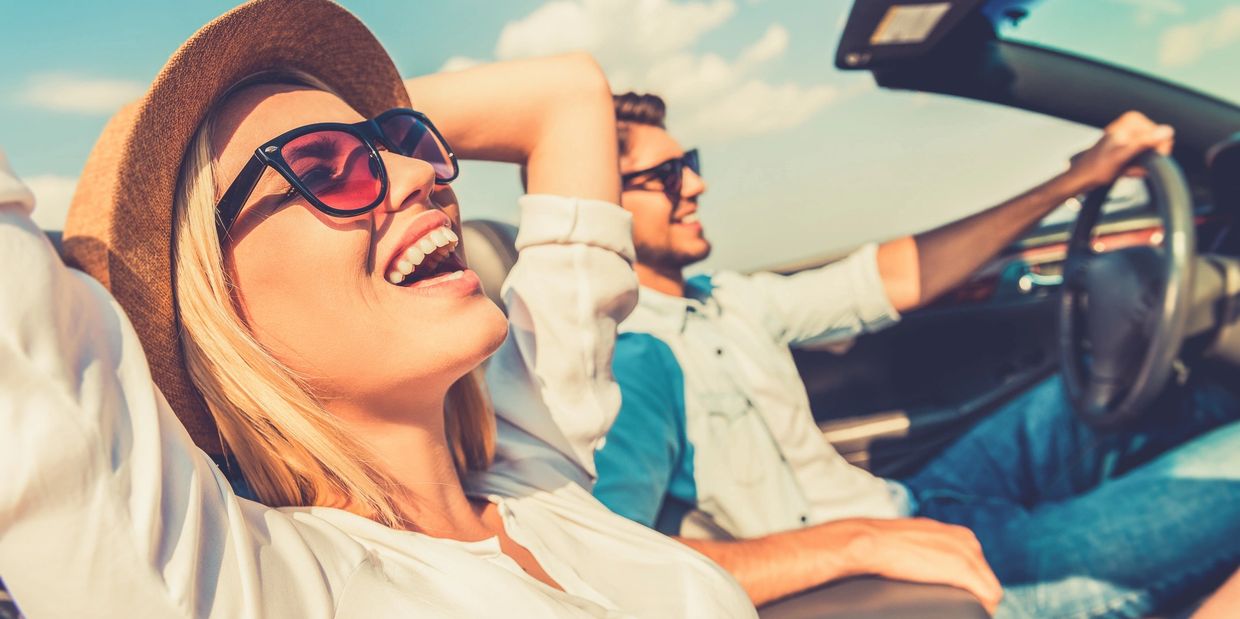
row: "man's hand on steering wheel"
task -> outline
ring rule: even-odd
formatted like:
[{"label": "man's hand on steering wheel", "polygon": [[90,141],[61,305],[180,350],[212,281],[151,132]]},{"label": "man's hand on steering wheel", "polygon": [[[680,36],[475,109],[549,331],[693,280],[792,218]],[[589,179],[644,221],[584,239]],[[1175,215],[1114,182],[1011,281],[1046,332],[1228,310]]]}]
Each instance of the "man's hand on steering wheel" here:
[{"label": "man's hand on steering wheel", "polygon": [[1122,174],[1130,176],[1144,176],[1144,168],[1130,166],[1132,161],[1143,152],[1152,149],[1163,155],[1170,156],[1174,141],[1174,130],[1171,126],[1155,123],[1140,112],[1129,111],[1110,123],[1104,130],[1104,134],[1092,147],[1073,156],[1068,174],[1080,183],[1082,194],[1112,183]]},{"label": "man's hand on steering wheel", "polygon": [[[1103,137],[1094,146],[1074,158],[1067,175],[1077,190],[1088,193],[1073,225],[1063,266],[1063,284],[1060,289],[1059,340],[1061,374],[1068,397],[1083,420],[1097,427],[1111,428],[1140,418],[1164,389],[1176,366],[1188,323],[1196,271],[1196,246],[1192,202],[1186,181],[1170,156],[1175,135],[1170,126],[1156,124],[1140,113],[1129,111],[1106,127]],[[1095,250],[1094,242],[1110,188],[1121,173],[1145,177],[1150,209],[1158,215],[1161,242],[1106,251]]]}]

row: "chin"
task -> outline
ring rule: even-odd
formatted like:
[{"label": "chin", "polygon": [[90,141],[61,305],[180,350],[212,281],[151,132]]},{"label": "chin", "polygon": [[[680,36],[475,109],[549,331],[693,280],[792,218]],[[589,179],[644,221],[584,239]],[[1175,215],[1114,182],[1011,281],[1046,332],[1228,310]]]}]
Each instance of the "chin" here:
[{"label": "chin", "polygon": [[509,326],[507,319],[502,310],[492,302],[489,298],[483,297],[485,307],[482,318],[477,326],[486,341],[484,348],[484,353],[475,365],[475,367],[483,362],[499,349],[507,337]]},{"label": "chin", "polygon": [[712,245],[704,239],[693,247],[682,248],[677,254],[679,264],[682,268],[703,261],[711,255]]}]

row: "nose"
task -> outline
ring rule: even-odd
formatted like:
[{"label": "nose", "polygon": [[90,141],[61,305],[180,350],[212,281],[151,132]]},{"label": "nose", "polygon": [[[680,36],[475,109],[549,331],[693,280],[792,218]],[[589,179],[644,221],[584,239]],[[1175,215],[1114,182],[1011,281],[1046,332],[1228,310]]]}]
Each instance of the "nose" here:
[{"label": "nose", "polygon": [[682,199],[693,199],[699,196],[706,191],[707,185],[703,178],[691,169],[686,166],[683,171],[684,177],[682,183],[681,195]]},{"label": "nose", "polygon": [[429,197],[435,187],[435,172],[430,164],[421,160],[396,154],[389,151],[381,151],[380,156],[386,169],[388,178],[388,191],[385,203],[380,207],[387,212],[397,212],[421,202],[430,204]]}]

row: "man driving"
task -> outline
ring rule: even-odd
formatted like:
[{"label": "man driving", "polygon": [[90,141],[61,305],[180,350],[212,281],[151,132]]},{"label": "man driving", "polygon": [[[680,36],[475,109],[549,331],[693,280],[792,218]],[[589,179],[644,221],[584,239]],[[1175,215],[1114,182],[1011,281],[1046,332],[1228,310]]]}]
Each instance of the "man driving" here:
[{"label": "man driving", "polygon": [[757,605],[841,578],[864,574],[958,586],[973,592],[992,611],[1003,596],[1000,616],[1126,616],[1151,612],[1234,571],[1240,552],[1233,524],[1240,520],[1240,427],[1236,400],[1220,386],[1197,386],[1184,394],[1175,426],[1151,424],[1125,433],[1100,434],[1076,420],[1056,378],[1038,385],[980,423],[911,479],[883,480],[847,462],[822,438],[789,349],[876,332],[966,281],[970,275],[1067,199],[1109,184],[1126,172],[1135,157],[1150,149],[1169,155],[1174,131],[1132,111],[1111,123],[1094,146],[1074,157],[1067,171],[997,206],[918,235],[865,245],[838,262],[789,276],[722,272],[686,279],[685,268],[708,257],[711,248],[698,217],[699,199],[706,189],[696,149],[686,151],[664,127],[665,105],[658,96],[629,93],[615,97],[623,182],[622,206],[631,213],[641,287],[639,306],[622,325],[613,367],[623,398],[621,413],[595,458],[599,474],[594,496],[622,515],[677,537],[733,572]]}]

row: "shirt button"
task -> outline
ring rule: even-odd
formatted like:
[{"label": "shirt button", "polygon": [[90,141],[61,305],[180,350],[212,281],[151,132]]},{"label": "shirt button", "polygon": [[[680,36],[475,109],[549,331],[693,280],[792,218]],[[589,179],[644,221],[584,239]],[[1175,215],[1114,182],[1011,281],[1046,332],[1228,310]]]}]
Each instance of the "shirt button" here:
[{"label": "shirt button", "polygon": [[724,354],[724,349],[720,348],[717,348],[715,352],[717,356],[723,356]]},{"label": "shirt button", "polygon": [[808,517],[804,515],[803,514],[800,518],[801,523],[803,524],[807,524],[808,522]]}]

